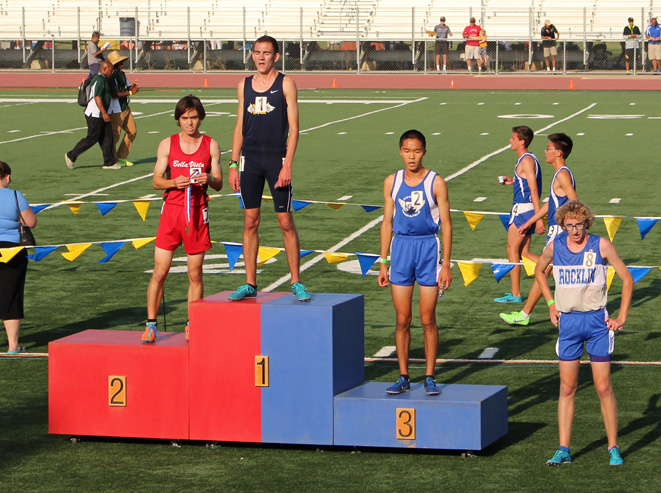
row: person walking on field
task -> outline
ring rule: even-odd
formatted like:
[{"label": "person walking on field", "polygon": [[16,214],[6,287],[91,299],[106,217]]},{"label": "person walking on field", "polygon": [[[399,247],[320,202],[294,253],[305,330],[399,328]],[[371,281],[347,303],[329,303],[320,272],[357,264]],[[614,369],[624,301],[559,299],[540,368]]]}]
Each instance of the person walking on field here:
[{"label": "person walking on field", "polygon": [[[116,51],[112,51],[108,54],[108,58],[114,69],[112,76],[114,84],[111,86],[113,99],[111,103],[115,112],[110,113],[113,137],[113,146],[117,161],[127,166],[133,166],[133,163],[127,159],[137,134],[137,129],[133,115],[129,106],[129,98],[139,91],[139,87],[137,83],[130,84],[124,70],[124,63],[127,58]],[[125,132],[119,148],[116,147],[120,140],[122,129]]]}]

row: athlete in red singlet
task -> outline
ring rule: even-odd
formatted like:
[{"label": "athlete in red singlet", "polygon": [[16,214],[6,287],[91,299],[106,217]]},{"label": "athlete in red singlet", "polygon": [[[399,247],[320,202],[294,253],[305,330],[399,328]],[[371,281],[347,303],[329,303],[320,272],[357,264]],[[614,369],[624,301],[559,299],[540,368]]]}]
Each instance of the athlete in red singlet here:
[{"label": "athlete in red singlet", "polygon": [[[147,292],[147,325],[142,337],[143,342],[154,342],[158,336],[157,315],[164,286],[176,249],[183,243],[186,252],[189,282],[188,303],[203,297],[203,282],[202,275],[205,252],[211,248],[208,225],[207,190],[208,186],[219,192],[222,187],[222,173],[220,165],[220,148],[217,142],[199,132],[200,125],[205,116],[203,105],[197,97],[190,95],[179,100],[175,109],[175,119],[181,128],[180,132],[165,139],[159,144],[153,179],[154,189],[165,190],[164,199],[155,245],[155,265]],[[186,324],[186,337],[188,340],[188,324]]]}]

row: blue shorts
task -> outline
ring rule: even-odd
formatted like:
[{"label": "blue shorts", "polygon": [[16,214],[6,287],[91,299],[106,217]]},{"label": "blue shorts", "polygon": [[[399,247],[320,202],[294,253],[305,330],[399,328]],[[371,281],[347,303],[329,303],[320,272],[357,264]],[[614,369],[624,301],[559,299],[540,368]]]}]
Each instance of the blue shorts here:
[{"label": "blue shorts", "polygon": [[276,213],[292,211],[292,188],[291,183],[285,187],[275,187],[284,161],[284,155],[279,152],[270,152],[248,151],[242,150],[239,167],[240,175],[240,188],[241,198],[246,209],[260,208],[265,182],[268,182]]},{"label": "blue shorts", "polygon": [[[508,225],[514,224],[517,229],[527,222],[529,219],[533,217],[535,213],[533,203],[517,203],[513,205],[510,213],[510,217]],[[534,224],[526,231],[526,235],[532,235],[536,229]]]},{"label": "blue shorts", "polygon": [[584,350],[584,343],[591,361],[596,362],[603,362],[610,361],[614,348],[614,332],[608,329],[606,322],[607,313],[605,309],[586,312],[577,312],[561,313],[559,320],[559,335],[556,347],[556,353],[561,361],[573,361],[581,358]]},{"label": "blue shorts", "polygon": [[416,282],[421,286],[436,286],[442,263],[441,246],[439,238],[433,234],[428,236],[395,236],[391,243],[391,253],[390,282],[396,285],[409,286]]}]

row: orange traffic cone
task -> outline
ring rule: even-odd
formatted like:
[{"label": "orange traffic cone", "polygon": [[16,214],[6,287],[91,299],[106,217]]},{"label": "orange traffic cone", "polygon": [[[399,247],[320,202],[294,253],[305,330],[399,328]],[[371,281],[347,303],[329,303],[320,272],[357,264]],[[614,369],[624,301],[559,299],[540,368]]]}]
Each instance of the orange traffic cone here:
[{"label": "orange traffic cone", "polygon": [[336,79],[333,79],[333,80],[331,88],[335,89],[337,88],[337,84]]},{"label": "orange traffic cone", "polygon": [[455,80],[451,80],[450,90],[451,89],[456,89],[456,87],[454,81]]},{"label": "orange traffic cone", "polygon": [[570,90],[574,90],[575,88],[574,81],[572,80],[574,79],[570,80],[569,90],[570,88]]},{"label": "orange traffic cone", "polygon": [[204,82],[203,88],[209,88],[208,78],[206,78],[205,77]]}]

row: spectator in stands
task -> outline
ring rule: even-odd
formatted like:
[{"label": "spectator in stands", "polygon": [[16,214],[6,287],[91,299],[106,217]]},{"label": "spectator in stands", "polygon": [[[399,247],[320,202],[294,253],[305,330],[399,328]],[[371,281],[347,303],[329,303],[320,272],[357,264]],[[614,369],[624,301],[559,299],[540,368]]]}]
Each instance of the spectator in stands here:
[{"label": "spectator in stands", "polygon": [[443,74],[447,73],[447,56],[449,49],[449,45],[448,36],[452,36],[452,33],[449,27],[445,24],[446,20],[444,16],[440,18],[440,23],[434,27],[434,31],[436,38],[434,49],[435,55],[436,68],[437,72],[440,72],[440,59],[442,54],[443,60]]},{"label": "spectator in stands", "polygon": [[641,34],[640,29],[634,25],[634,17],[628,17],[628,25],[624,29],[623,35],[625,39],[625,62],[627,75],[630,73],[630,63],[632,60],[635,68],[637,56],[636,51],[639,49],[638,38]]},{"label": "spectator in stands", "polygon": [[559,33],[554,25],[546,18],[544,25],[541,29],[541,33],[543,52],[545,59],[546,67],[547,71],[551,71],[549,58],[552,57],[552,63],[553,71],[556,72],[556,59],[557,53],[556,40],[559,36]]},{"label": "spectator in stands", "polygon": [[661,26],[658,25],[656,17],[652,17],[650,23],[646,30],[645,37],[648,41],[648,57],[652,62],[654,73],[661,73]]},{"label": "spectator in stands", "polygon": [[[139,91],[139,87],[136,83],[130,84],[124,71],[124,62],[128,57],[122,55],[117,51],[111,51],[108,55],[108,59],[113,65],[113,71],[111,83],[111,91],[112,97],[110,115],[113,137],[113,147],[118,162],[128,166],[133,166],[133,163],[127,159],[134,140],[137,134],[137,128],[129,104],[129,98]],[[126,131],[124,136],[118,149],[117,145],[120,140],[122,130]]]},{"label": "spectator in stands", "polygon": [[100,65],[105,59],[102,53],[109,47],[109,42],[106,42],[100,49],[98,45],[100,38],[100,33],[96,31],[92,35],[91,40],[88,44],[87,52],[89,71],[87,79],[92,79],[95,75],[99,73]]},{"label": "spectator in stands", "polygon": [[481,27],[476,24],[476,19],[472,16],[469,22],[471,23],[463,30],[463,38],[466,39],[465,48],[465,56],[468,70],[472,72],[471,59],[477,59],[478,70],[481,72],[482,66],[479,56],[479,38]]}]

